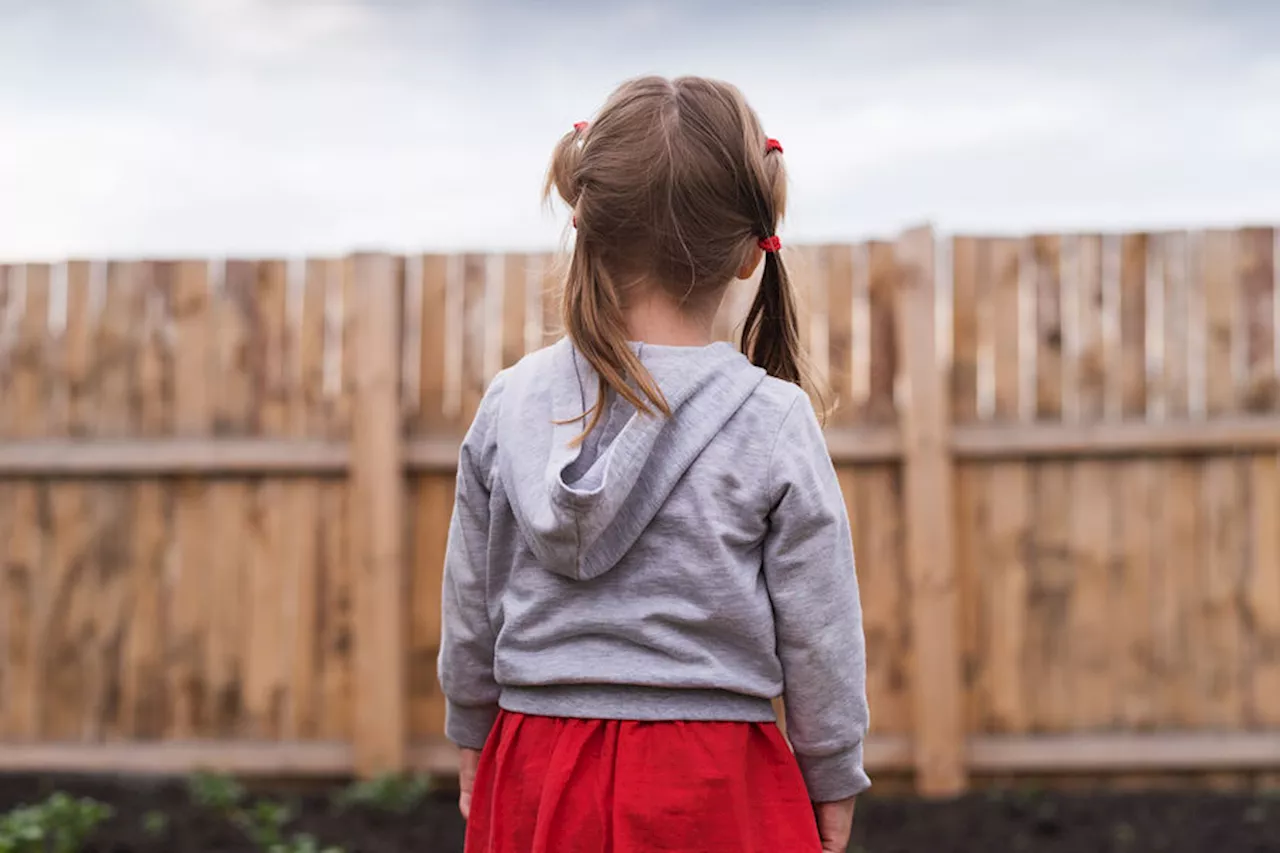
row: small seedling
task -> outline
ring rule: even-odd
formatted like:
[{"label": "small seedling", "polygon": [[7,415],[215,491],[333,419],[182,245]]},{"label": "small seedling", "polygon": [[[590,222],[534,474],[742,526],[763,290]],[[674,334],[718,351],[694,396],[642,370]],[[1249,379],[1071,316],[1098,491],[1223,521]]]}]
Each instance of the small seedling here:
[{"label": "small seedling", "polygon": [[292,810],[286,804],[265,800],[259,800],[249,809],[236,812],[233,819],[258,847],[267,850],[274,846],[285,843],[284,829],[293,818]]},{"label": "small seedling", "polygon": [[38,807],[19,807],[0,818],[0,853],[40,853],[45,846],[46,826]]},{"label": "small seedling", "polygon": [[1116,847],[1123,849],[1131,848],[1137,839],[1137,833],[1133,826],[1127,823],[1121,823],[1114,826],[1112,832],[1113,837]]},{"label": "small seedling", "polygon": [[20,807],[0,817],[0,853],[77,853],[94,830],[114,814],[109,806],[87,798],[77,799],[59,791],[39,805]]},{"label": "small seedling", "polygon": [[233,777],[223,774],[204,772],[198,772],[188,779],[188,789],[192,802],[203,808],[225,814],[229,813],[243,801],[246,795],[244,787]]},{"label": "small seedling", "polygon": [[413,810],[427,797],[431,789],[431,778],[426,775],[409,776],[397,774],[387,774],[371,780],[354,783],[337,796],[336,803],[339,808],[359,807],[403,815]]},{"label": "small seedling", "polygon": [[167,833],[169,822],[169,818],[165,813],[157,811],[150,811],[145,814],[143,818],[143,828],[145,833],[152,838],[158,838],[163,836]]},{"label": "small seedling", "polygon": [[342,847],[332,846],[321,848],[315,837],[305,834],[296,834],[286,842],[271,845],[268,849],[268,853],[347,853]]}]

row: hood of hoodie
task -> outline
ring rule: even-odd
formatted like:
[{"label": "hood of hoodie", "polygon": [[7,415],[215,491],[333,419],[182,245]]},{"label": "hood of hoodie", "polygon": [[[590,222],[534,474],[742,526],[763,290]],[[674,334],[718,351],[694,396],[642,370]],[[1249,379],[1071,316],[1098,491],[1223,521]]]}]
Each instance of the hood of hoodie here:
[{"label": "hood of hoodie", "polygon": [[497,430],[498,463],[502,484],[524,538],[545,569],[575,580],[589,580],[607,573],[634,544],[662,506],[672,489],[718,432],[749,398],[766,374],[727,343],[701,347],[669,347],[635,343],[633,347],[665,395],[673,415],[642,415],[624,400],[611,394],[605,415],[587,440],[575,446],[584,424],[581,415],[596,403],[599,377],[566,338],[511,367],[504,380]]}]

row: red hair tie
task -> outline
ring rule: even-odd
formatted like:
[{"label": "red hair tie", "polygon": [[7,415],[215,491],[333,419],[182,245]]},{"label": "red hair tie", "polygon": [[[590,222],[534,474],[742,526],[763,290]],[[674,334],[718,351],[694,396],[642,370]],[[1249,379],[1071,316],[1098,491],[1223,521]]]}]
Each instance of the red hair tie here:
[{"label": "red hair tie", "polygon": [[782,245],[780,237],[775,235],[763,238],[758,241],[758,246],[766,252],[771,253],[778,252]]},{"label": "red hair tie", "polygon": [[584,121],[579,121],[573,125],[575,132],[580,133],[585,130],[588,126],[588,122]]},{"label": "red hair tie", "polygon": [[766,153],[776,151],[781,154],[783,151],[783,147],[777,139],[772,138],[768,138],[765,145]]}]

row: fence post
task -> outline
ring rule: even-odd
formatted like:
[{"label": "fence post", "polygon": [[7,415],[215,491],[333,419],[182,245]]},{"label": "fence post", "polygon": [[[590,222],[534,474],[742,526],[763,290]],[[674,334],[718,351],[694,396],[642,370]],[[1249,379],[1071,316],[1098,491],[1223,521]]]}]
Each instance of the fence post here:
[{"label": "fence post", "polygon": [[354,573],[354,697],[353,746],[355,771],[364,778],[405,768],[407,732],[407,666],[404,613],[406,580],[403,548],[404,480],[399,386],[403,288],[394,258],[384,254],[361,254],[354,257],[353,313],[354,385],[351,457],[347,526]]},{"label": "fence post", "polygon": [[895,247],[898,282],[898,335],[903,376],[907,379],[910,397],[900,411],[904,467],[904,513],[907,527],[906,554],[910,582],[914,664],[912,679],[916,786],[924,796],[947,796],[960,793],[966,786],[961,647],[958,626],[958,597],[955,578],[953,473],[948,438],[949,419],[944,370],[937,343],[934,233],[930,227],[920,227],[901,234]]}]

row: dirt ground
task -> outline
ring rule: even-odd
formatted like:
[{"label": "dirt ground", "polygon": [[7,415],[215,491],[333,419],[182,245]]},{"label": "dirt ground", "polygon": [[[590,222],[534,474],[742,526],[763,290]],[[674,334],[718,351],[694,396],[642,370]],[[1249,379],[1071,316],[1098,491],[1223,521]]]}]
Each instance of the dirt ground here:
[{"label": "dirt ground", "polygon": [[[866,798],[860,804],[853,850],[859,853],[943,853],[977,851],[996,853],[1243,853],[1280,852],[1280,795],[1171,793],[1071,795],[1038,793],[990,792],[938,804],[898,797]],[[96,833],[85,853],[251,853],[257,849],[237,826],[192,804],[185,785],[178,781],[0,776],[0,811],[41,799],[58,790],[103,801],[114,807],[116,816]],[[322,846],[335,845],[350,853],[461,853],[463,828],[452,795],[431,796],[407,816],[389,815],[358,808],[338,812],[328,794],[279,792],[272,795],[290,804],[296,814],[287,831],[313,834]]]}]

